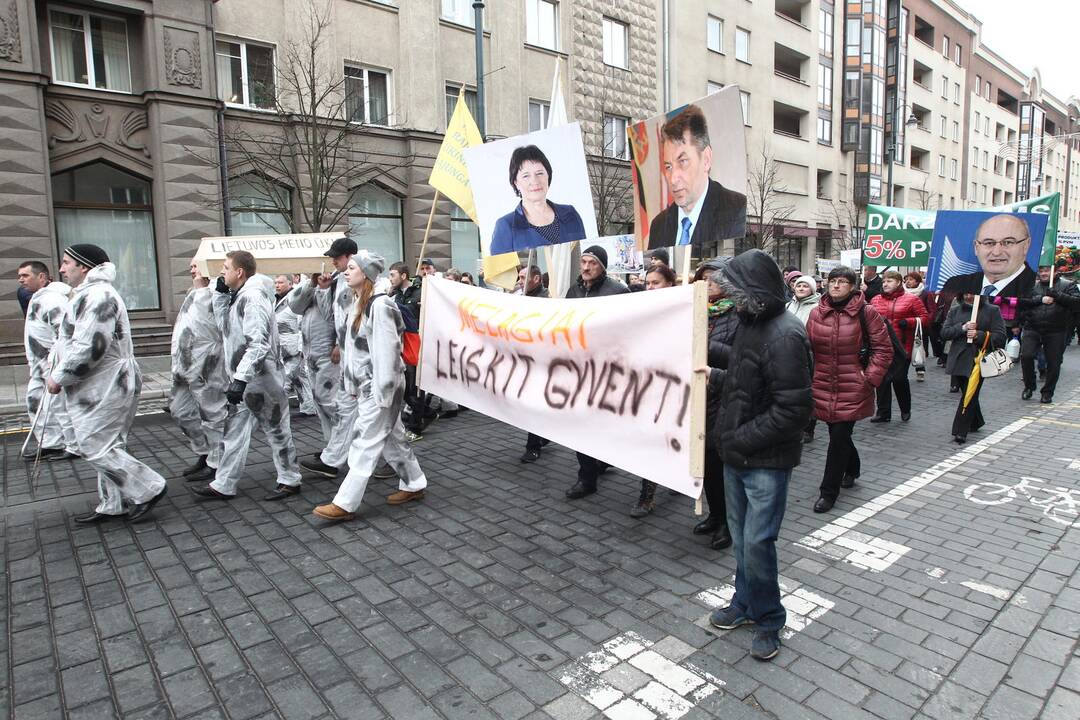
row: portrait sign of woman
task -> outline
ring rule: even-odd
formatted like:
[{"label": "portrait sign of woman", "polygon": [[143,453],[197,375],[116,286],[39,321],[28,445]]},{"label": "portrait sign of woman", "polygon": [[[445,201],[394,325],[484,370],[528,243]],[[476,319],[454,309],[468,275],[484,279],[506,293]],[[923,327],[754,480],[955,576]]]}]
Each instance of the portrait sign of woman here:
[{"label": "portrait sign of woman", "polygon": [[509,163],[509,183],[520,201],[513,211],[499,218],[493,232],[490,254],[494,255],[584,239],[586,235],[582,219],[573,205],[553,203],[547,198],[553,178],[552,166],[546,155],[535,144],[515,148]]}]

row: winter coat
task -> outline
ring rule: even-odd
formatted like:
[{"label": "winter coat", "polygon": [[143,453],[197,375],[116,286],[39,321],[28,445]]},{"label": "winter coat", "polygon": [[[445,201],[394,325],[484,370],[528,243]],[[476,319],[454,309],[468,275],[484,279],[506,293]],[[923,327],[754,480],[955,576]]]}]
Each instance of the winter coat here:
[{"label": "winter coat", "polygon": [[865,298],[868,303],[872,301],[874,297],[883,292],[883,278],[879,275],[875,275],[870,281],[865,283],[867,287],[863,293]]},{"label": "winter coat", "polygon": [[909,357],[912,353],[916,329],[917,320],[920,320],[925,328],[929,325],[929,317],[926,308],[922,301],[916,296],[909,294],[902,287],[890,293],[882,293],[875,296],[870,300],[872,307],[886,320],[890,322],[897,336]]},{"label": "winter coat", "polygon": [[575,299],[623,294],[629,292],[629,288],[622,283],[612,278],[605,273],[590,285],[586,284],[580,275],[575,284],[568,289],[565,296],[566,299]]},{"label": "winter coat", "polygon": [[952,341],[948,351],[946,369],[949,374],[955,376],[969,377],[974,365],[975,354],[980,351],[988,331],[990,335],[990,340],[987,350],[1003,349],[1007,341],[1006,334],[1006,327],[999,308],[993,303],[981,302],[976,321],[976,336],[972,342],[968,343],[963,325],[971,320],[972,306],[959,299],[951,309],[941,332],[942,340]]},{"label": "winter coat", "polygon": [[723,284],[729,296],[736,304],[739,321],[727,369],[712,372],[723,373],[720,404],[715,425],[716,444],[724,462],[738,468],[763,468],[790,469],[800,463],[802,431],[810,418],[812,408],[810,347],[804,327],[793,315],[785,311],[784,286],[779,268],[770,256],[754,248],[735,257],[723,270]]},{"label": "winter coat", "polygon": [[214,318],[212,301],[216,291],[211,287],[189,289],[177,317],[171,341],[172,368],[173,382],[186,384],[197,380],[222,390],[229,384],[224,364],[224,353],[222,333]]},{"label": "winter coat", "polygon": [[275,297],[272,279],[265,275],[255,274],[235,293],[214,292],[213,304],[215,319],[222,331],[227,368],[230,378],[247,382],[243,400],[253,413],[262,414],[276,427],[279,418],[274,420],[275,413],[288,412],[284,389],[284,375],[278,352],[279,341],[273,311]]},{"label": "winter coat", "polygon": [[[725,370],[729,364],[731,351],[739,323],[737,312],[732,308],[724,312],[708,318],[708,366]],[[723,375],[717,374],[716,381],[709,383],[707,391],[706,428],[706,451],[715,451],[715,436],[713,430],[720,410],[722,385],[719,381]]]},{"label": "winter coat", "polygon": [[359,398],[371,398],[379,407],[390,408],[396,396],[404,387],[404,364],[401,357],[404,326],[401,313],[396,302],[387,295],[377,295],[370,301],[358,328],[355,322],[358,310],[356,301],[352,302],[346,330],[347,341],[342,350],[344,388],[349,394]]},{"label": "winter coat", "polygon": [[[827,423],[856,421],[873,415],[875,404],[875,389],[884,381],[893,359],[893,345],[882,318],[872,305],[867,305],[861,291],[855,291],[844,307],[833,307],[828,296],[824,295],[810,314],[807,325],[814,361],[813,397],[815,407],[814,416]],[[858,316],[862,311],[868,333],[871,352],[868,367],[864,369],[859,360],[859,352],[863,344],[862,322]]]},{"label": "winter coat", "polygon": [[811,312],[817,305],[822,296],[816,292],[801,300],[797,298],[793,297],[787,303],[786,310],[794,315],[805,325]]},{"label": "winter coat", "polygon": [[308,276],[304,276],[298,285],[294,286],[286,298],[290,310],[300,317],[299,326],[303,351],[310,369],[316,370],[318,359],[328,357],[335,343],[335,334],[332,316],[328,318],[316,301],[316,286]]},{"label": "winter coat", "polygon": [[44,378],[47,373],[50,356],[58,337],[71,289],[67,284],[60,282],[52,282],[38,290],[31,296],[27,309],[24,327],[24,347],[31,377]]},{"label": "winter coat", "polygon": [[[1074,325],[1074,313],[1080,309],[1080,291],[1075,284],[1061,278],[1056,278],[1052,292],[1048,282],[1036,281],[1029,297],[1019,298],[1019,307],[1022,313],[1022,325],[1026,328],[1031,328],[1041,333],[1067,333]],[[1043,303],[1043,296],[1052,295],[1055,301],[1048,305]]]},{"label": "winter coat", "polygon": [[141,386],[141,372],[134,358],[128,314],[124,301],[114,287],[116,268],[110,261],[90,269],[81,284],[73,291],[60,326],[58,359],[52,370],[51,379],[64,388],[66,405],[83,457],[92,462],[115,447],[123,444],[135,413]]}]

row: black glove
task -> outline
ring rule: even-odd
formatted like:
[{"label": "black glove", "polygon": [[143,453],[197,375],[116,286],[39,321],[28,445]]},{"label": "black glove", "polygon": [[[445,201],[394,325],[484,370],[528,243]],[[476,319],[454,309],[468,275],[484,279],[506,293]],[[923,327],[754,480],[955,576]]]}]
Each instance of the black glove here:
[{"label": "black glove", "polygon": [[224,280],[223,276],[218,276],[217,281],[215,288],[217,292],[223,293],[227,293],[231,292],[230,288],[226,284]]},{"label": "black glove", "polygon": [[226,392],[227,401],[231,404],[236,405],[242,402],[247,383],[246,381],[238,380],[233,379],[231,382]]},{"label": "black glove", "polygon": [[1055,288],[1050,290],[1045,294],[1050,297],[1056,301],[1060,297],[1060,292]]},{"label": "black glove", "polygon": [[900,319],[898,322],[898,327],[902,329],[906,329],[908,326],[908,321],[905,319]]}]

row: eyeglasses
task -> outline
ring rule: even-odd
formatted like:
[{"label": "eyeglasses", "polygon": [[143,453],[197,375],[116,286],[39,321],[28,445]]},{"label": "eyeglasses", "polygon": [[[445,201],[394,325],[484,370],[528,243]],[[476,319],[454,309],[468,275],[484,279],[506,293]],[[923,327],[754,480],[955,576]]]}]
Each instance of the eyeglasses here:
[{"label": "eyeglasses", "polygon": [[1006,249],[1010,249],[1030,240],[1026,237],[1022,239],[1009,238],[1000,240],[976,240],[976,244],[984,248],[991,249],[999,247]]},{"label": "eyeglasses", "polygon": [[828,283],[834,285],[845,284],[849,285],[852,284],[850,280],[846,278],[834,278],[829,280],[828,279]]}]

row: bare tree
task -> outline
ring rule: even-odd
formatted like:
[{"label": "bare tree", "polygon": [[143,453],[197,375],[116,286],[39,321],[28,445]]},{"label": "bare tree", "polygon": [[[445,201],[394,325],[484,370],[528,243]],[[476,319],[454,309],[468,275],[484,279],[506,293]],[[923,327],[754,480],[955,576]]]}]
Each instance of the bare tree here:
[{"label": "bare tree", "polygon": [[780,176],[779,164],[771,153],[767,141],[762,141],[760,148],[750,166],[748,175],[747,214],[749,232],[750,218],[756,218],[757,233],[748,233],[747,245],[768,252],[775,251],[778,230],[795,213],[795,206],[789,202],[786,196],[787,188]]},{"label": "bare tree", "polygon": [[860,206],[851,198],[845,196],[837,199],[830,199],[827,204],[819,203],[818,218],[819,222],[827,223],[835,228],[833,235],[833,249],[838,251],[854,249],[860,247],[860,229],[865,218],[865,206]]},{"label": "bare tree", "polygon": [[250,119],[227,121],[222,137],[231,168],[242,171],[252,190],[267,209],[288,220],[292,232],[331,230],[345,220],[361,182],[374,179],[397,167],[407,165],[411,158],[385,157],[375,164],[355,146],[363,128],[358,122],[389,124],[388,108],[371,101],[364,108],[363,93],[350,93],[340,62],[327,59],[333,0],[307,0],[297,4],[290,20],[298,35],[278,47],[276,68],[260,74],[268,80],[252,83],[251,94],[272,105],[272,112]]},{"label": "bare tree", "polygon": [[928,173],[925,173],[919,189],[915,191],[916,199],[919,205],[919,209],[926,211],[940,209],[940,203],[934,195],[928,190],[928,186],[930,177]]},{"label": "bare tree", "polygon": [[[600,84],[598,108],[599,121],[583,124],[585,148],[588,158],[588,175],[595,208],[598,230],[602,236],[624,232],[627,225],[633,221],[633,184],[628,160],[629,154],[628,140],[625,131],[620,134],[615,122],[610,133],[606,121],[609,109],[616,107],[608,82]],[[589,125],[597,129],[589,131]]]}]

